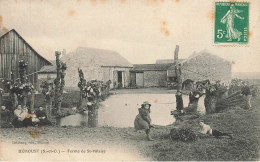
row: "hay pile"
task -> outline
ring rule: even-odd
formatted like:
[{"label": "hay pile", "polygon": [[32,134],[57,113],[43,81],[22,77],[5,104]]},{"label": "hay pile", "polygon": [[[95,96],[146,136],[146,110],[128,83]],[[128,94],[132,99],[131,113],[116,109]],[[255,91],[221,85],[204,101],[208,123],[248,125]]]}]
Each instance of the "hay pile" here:
[{"label": "hay pile", "polygon": [[190,142],[195,141],[197,140],[197,136],[194,131],[190,128],[183,128],[177,129],[179,128],[173,128],[172,130],[171,128],[170,135],[170,139],[173,140],[186,142]]}]

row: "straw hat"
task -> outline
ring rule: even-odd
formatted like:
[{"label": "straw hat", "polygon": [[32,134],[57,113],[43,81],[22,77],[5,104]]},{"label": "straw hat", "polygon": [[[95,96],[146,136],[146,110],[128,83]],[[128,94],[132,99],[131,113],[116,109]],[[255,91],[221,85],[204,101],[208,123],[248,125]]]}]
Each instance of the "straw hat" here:
[{"label": "straw hat", "polygon": [[148,101],[144,101],[142,105],[147,105],[151,106],[151,105]]}]

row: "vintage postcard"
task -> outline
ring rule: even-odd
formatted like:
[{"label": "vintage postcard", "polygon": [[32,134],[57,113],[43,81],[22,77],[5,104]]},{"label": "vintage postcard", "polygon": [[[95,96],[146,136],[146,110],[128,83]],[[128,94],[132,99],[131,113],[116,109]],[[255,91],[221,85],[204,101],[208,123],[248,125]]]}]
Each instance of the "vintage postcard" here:
[{"label": "vintage postcard", "polygon": [[260,86],[260,1],[254,0],[130,0],[0,0],[0,147],[0,161],[7,161],[260,161],[260,94],[259,90]]}]

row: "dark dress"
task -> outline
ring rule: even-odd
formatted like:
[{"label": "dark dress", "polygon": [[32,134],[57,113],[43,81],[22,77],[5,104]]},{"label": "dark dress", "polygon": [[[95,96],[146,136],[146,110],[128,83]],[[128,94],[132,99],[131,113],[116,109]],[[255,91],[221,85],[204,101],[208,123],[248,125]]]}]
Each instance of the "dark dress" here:
[{"label": "dark dress", "polygon": [[2,128],[11,127],[12,127],[11,123],[10,122],[11,113],[10,112],[8,109],[2,110],[1,108],[0,114],[1,112],[1,117],[0,124]]},{"label": "dark dress", "polygon": [[[39,118],[40,122],[39,121],[39,125],[52,125],[52,124],[47,118],[47,116],[45,112],[40,110],[36,111],[36,113],[37,118]],[[46,117],[44,119],[40,119],[43,117]]]},{"label": "dark dress", "polygon": [[151,120],[150,115],[150,109],[141,108],[137,109],[139,110],[139,114],[136,117],[134,122],[134,126],[136,130],[149,129],[150,129]]}]

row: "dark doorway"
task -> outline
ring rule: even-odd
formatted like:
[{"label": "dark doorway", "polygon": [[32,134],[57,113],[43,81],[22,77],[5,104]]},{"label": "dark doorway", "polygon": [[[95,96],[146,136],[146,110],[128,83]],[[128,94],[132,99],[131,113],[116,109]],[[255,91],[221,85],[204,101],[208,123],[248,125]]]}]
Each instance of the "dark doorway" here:
[{"label": "dark doorway", "polygon": [[122,88],[122,84],[123,86],[122,82],[123,80],[122,75],[122,71],[118,71],[118,88]]}]

